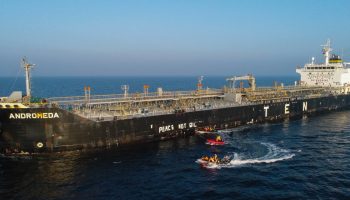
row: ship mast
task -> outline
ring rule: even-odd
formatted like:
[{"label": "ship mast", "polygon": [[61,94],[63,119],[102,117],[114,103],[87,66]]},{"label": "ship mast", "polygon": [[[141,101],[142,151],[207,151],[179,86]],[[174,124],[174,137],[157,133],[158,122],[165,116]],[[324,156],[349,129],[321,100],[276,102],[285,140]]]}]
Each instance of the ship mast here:
[{"label": "ship mast", "polygon": [[323,48],[323,53],[325,57],[325,64],[327,65],[329,64],[330,52],[332,51],[330,41],[330,39],[328,39],[326,44],[325,45],[321,45]]},{"label": "ship mast", "polygon": [[25,57],[23,58],[22,59],[22,66],[23,66],[25,70],[26,82],[26,95],[30,103],[31,95],[31,75],[30,71],[35,65],[36,64],[31,64],[28,62],[26,57]]},{"label": "ship mast", "polygon": [[124,92],[124,98],[127,98],[128,95],[129,85],[122,85],[121,88]]},{"label": "ship mast", "polygon": [[199,76],[198,78],[197,89],[198,91],[202,90],[203,86],[202,82],[204,78],[204,76]]}]

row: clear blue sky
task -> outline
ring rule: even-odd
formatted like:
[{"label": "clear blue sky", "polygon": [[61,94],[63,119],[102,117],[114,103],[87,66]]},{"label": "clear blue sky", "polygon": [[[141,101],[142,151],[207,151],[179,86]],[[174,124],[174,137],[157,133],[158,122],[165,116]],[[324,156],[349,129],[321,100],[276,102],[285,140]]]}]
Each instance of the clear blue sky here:
[{"label": "clear blue sky", "polygon": [[161,75],[227,75],[251,73],[259,75],[294,75],[296,65],[302,65],[312,57],[316,56],[317,61],[322,61],[320,45],[328,38],[332,40],[334,48],[341,54],[343,48],[344,56],[350,60],[350,1],[344,0],[327,1],[323,0],[176,0],[125,0],[117,1],[61,0],[57,1],[33,0],[0,0],[0,60],[1,76],[14,76],[18,73],[20,57],[27,56],[31,62],[37,64],[34,74],[38,76],[79,75],[109,75],[113,76],[134,75],[140,76]]}]

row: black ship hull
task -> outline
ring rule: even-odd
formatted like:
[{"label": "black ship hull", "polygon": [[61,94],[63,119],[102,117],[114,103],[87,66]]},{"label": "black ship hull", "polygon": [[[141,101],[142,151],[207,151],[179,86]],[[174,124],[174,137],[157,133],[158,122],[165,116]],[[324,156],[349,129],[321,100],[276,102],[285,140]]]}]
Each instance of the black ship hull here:
[{"label": "black ship hull", "polygon": [[101,120],[95,121],[84,118],[72,112],[58,108],[0,109],[0,149],[1,153],[14,153],[27,152],[32,153],[60,151],[79,149],[108,148],[114,146],[118,146],[162,140],[186,135],[194,133],[197,128],[209,126],[219,129],[233,128],[241,125],[257,123],[271,122],[291,118],[300,118],[305,115],[310,115],[322,112],[328,112],[332,110],[343,109],[350,107],[350,95],[339,95],[333,96],[304,99],[289,99],[274,101],[267,101],[262,104],[246,105],[216,109],[210,109],[191,112],[180,112],[166,115],[144,116],[128,119],[116,119],[107,121]]}]

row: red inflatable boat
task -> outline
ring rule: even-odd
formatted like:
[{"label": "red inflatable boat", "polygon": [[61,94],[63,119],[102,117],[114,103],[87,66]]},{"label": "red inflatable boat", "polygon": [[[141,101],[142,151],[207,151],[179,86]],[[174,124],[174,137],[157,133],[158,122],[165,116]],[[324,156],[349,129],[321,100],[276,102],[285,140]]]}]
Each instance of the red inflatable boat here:
[{"label": "red inflatable boat", "polygon": [[225,144],[224,141],[217,141],[214,139],[207,139],[207,144],[212,145],[224,145]]}]

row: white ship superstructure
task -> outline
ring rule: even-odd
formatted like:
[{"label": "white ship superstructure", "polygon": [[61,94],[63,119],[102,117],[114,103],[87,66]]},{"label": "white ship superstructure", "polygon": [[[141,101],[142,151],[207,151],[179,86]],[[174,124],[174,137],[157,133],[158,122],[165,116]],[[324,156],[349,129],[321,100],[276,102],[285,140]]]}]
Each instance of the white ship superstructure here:
[{"label": "white ship superstructure", "polygon": [[338,56],[334,54],[331,54],[332,48],[331,50],[330,40],[328,40],[326,44],[321,46],[323,46],[323,53],[325,58],[325,62],[321,64],[316,64],[314,58],[312,58],[312,61],[301,68],[297,68],[295,71],[301,75],[300,84],[304,86],[322,86],[320,87],[327,86],[332,87],[345,86],[350,85],[350,68],[347,67],[347,63],[344,63],[342,59]]}]

